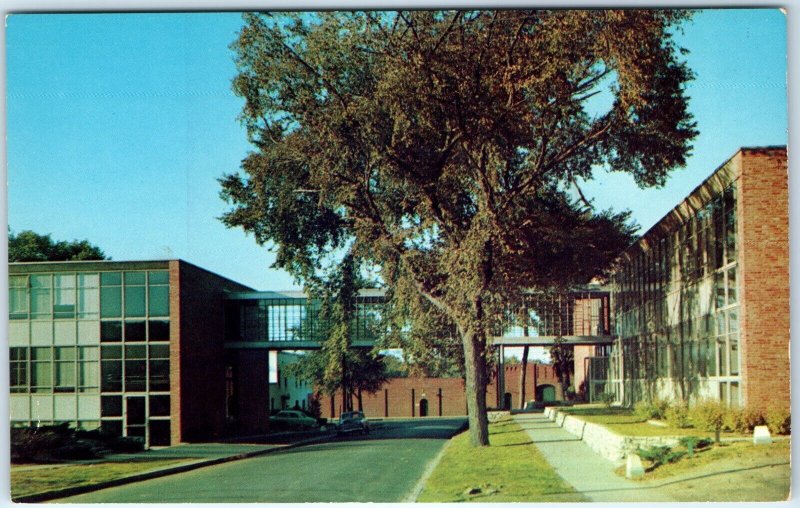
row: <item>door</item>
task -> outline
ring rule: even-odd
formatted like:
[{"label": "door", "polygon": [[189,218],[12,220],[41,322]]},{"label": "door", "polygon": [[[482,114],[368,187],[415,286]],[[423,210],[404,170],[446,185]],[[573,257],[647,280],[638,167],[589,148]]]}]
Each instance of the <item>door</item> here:
[{"label": "door", "polygon": [[420,417],[423,417],[428,416],[428,400],[424,398],[420,400],[419,407],[419,411]]}]

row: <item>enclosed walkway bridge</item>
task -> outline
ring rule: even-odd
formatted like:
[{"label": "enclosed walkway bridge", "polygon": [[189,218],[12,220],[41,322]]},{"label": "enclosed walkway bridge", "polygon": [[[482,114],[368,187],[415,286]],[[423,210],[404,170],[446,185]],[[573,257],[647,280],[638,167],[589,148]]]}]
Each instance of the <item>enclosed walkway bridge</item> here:
[{"label": "enclosed walkway bridge", "polygon": [[[592,286],[566,292],[530,293],[520,305],[503,313],[503,318],[489,338],[492,346],[551,346],[558,339],[569,345],[605,345],[613,342],[611,317],[608,291]],[[321,347],[325,326],[320,317],[321,303],[300,291],[278,292],[229,292],[225,297],[226,349],[255,349],[288,350],[316,349]],[[355,316],[352,330],[351,345],[355,347],[371,347],[384,335],[385,327],[382,316],[385,300],[385,291],[380,289],[364,289],[359,292],[355,304]]]}]

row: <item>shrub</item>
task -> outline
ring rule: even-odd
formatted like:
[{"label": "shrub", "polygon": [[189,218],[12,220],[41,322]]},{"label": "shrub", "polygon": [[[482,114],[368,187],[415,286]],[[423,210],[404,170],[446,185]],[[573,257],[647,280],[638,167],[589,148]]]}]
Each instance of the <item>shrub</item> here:
[{"label": "shrub", "polygon": [[603,403],[606,408],[610,408],[612,404],[616,401],[616,398],[614,394],[605,392],[605,393],[600,394],[599,399],[599,401]]},{"label": "shrub", "polygon": [[32,427],[26,428],[15,428],[11,429],[11,439],[10,443],[11,453],[11,461],[16,463],[40,460],[47,460],[51,457],[51,452],[64,444],[69,436],[64,436],[62,429],[52,426],[37,428]]},{"label": "shrub", "polygon": [[763,413],[757,410],[746,408],[742,409],[734,408],[729,408],[725,416],[724,429],[740,433],[750,433],[757,425],[764,425],[766,422]]},{"label": "shrub", "polygon": [[116,452],[125,453],[133,453],[142,451],[144,448],[144,442],[142,438],[128,437],[117,437],[107,445],[110,449]]},{"label": "shrub", "polygon": [[788,409],[776,408],[773,407],[768,410],[766,414],[766,423],[768,426],[771,433],[775,434],[786,435],[790,434],[791,426],[791,414]]},{"label": "shrub", "polygon": [[666,409],[664,417],[669,424],[677,428],[688,428],[692,426],[689,416],[689,412],[688,405],[684,402],[681,401],[671,405]]},{"label": "shrub", "polygon": [[640,458],[650,461],[655,468],[666,463],[676,462],[687,453],[684,451],[677,451],[668,446],[655,446],[650,448],[637,450],[637,453]]},{"label": "shrub", "polygon": [[692,457],[695,450],[700,450],[708,447],[712,444],[712,440],[705,438],[700,438],[696,436],[686,436],[679,439],[679,443],[686,448],[688,453],[689,457]]},{"label": "shrub", "polygon": [[80,460],[91,459],[97,457],[96,449],[90,442],[79,440],[68,443],[51,451],[53,458],[65,460]]},{"label": "shrub", "polygon": [[715,432],[716,442],[719,442],[719,435],[724,423],[728,408],[718,401],[714,400],[704,400],[695,405],[690,412],[690,417],[695,426],[703,430]]},{"label": "shrub", "polygon": [[644,420],[655,419],[663,419],[666,411],[669,406],[669,402],[662,399],[653,399],[649,401],[644,400],[636,403],[634,406],[634,412],[636,416]]}]

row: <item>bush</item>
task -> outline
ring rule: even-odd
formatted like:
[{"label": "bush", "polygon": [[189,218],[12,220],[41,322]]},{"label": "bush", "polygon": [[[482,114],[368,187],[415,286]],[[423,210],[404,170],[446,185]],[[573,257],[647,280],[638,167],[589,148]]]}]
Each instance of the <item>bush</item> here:
[{"label": "bush", "polygon": [[766,418],[766,423],[768,426],[771,433],[778,435],[786,435],[790,434],[791,426],[791,414],[788,409],[778,408],[771,408],[767,411]]},{"label": "bush", "polygon": [[21,462],[50,460],[52,451],[60,447],[67,441],[68,437],[63,434],[63,428],[54,426],[35,428],[36,427],[21,428],[12,428],[10,445],[11,451],[11,461],[17,463]]},{"label": "bush", "polygon": [[755,427],[767,423],[762,412],[753,409],[743,408],[745,409],[729,408],[726,414],[724,425],[725,429],[733,432],[744,433],[752,432]]},{"label": "bush", "polygon": [[79,440],[74,442],[68,443],[52,451],[53,458],[65,460],[79,460],[92,459],[97,457],[96,449],[90,442]]},{"label": "bush", "polygon": [[142,438],[130,437],[116,437],[114,440],[108,443],[108,447],[115,452],[126,453],[134,453],[142,451],[144,448],[144,441]]},{"label": "bush", "polygon": [[606,408],[610,408],[612,404],[616,401],[616,398],[614,394],[606,392],[599,395],[599,401],[603,403]]},{"label": "bush", "polygon": [[679,443],[687,450],[689,457],[692,457],[695,450],[701,450],[708,447],[712,444],[712,440],[705,438],[700,438],[696,436],[686,436],[679,439]]},{"label": "bush", "polygon": [[644,420],[655,419],[663,419],[666,411],[669,406],[669,402],[665,400],[657,398],[649,401],[644,400],[636,403],[634,406],[634,412],[636,416]]},{"label": "bush", "polygon": [[690,417],[695,426],[703,430],[715,432],[717,442],[719,442],[719,434],[724,424],[725,418],[728,411],[728,408],[718,401],[714,400],[706,400],[700,402],[693,407],[690,412]]},{"label": "bush", "polygon": [[637,450],[637,453],[640,458],[652,462],[654,468],[667,463],[672,463],[679,460],[687,453],[684,451],[677,451],[668,446],[655,446],[650,448]]},{"label": "bush", "polygon": [[689,416],[689,412],[688,405],[684,402],[681,401],[667,407],[664,417],[671,426],[678,428],[688,428],[692,426]]}]

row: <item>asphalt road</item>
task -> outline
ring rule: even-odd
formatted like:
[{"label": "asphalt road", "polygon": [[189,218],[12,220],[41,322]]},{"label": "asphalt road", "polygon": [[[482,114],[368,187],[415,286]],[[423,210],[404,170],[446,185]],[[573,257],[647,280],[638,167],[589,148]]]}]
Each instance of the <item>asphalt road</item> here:
[{"label": "asphalt road", "polygon": [[400,420],[373,423],[373,431],[367,436],[343,436],[321,444],[297,448],[258,457],[203,468],[188,472],[61,499],[53,502],[88,503],[277,502],[400,502],[411,493],[429,463],[438,453],[447,441],[466,422],[463,418]]}]

